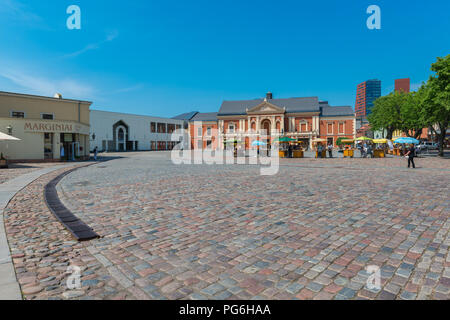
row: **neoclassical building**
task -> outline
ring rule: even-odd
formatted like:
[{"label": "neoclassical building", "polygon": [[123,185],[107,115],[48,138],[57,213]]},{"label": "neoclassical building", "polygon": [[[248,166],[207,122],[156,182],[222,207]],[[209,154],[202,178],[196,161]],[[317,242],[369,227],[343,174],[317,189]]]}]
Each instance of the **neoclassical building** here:
[{"label": "neoclassical building", "polygon": [[[191,139],[191,147],[196,149],[201,147],[223,148],[226,141],[240,141],[249,150],[252,140],[264,140],[267,144],[272,144],[273,140],[281,136],[293,138],[311,148],[314,140],[319,138],[324,139],[336,146],[338,137],[355,138],[356,132],[356,116],[351,106],[331,106],[325,101],[319,101],[318,97],[306,97],[282,99],[273,99],[272,93],[267,93],[266,97],[262,99],[231,101],[224,101],[217,115],[212,113],[204,114],[194,112],[189,120]],[[215,135],[212,134],[214,127],[219,132]],[[201,131],[199,128],[201,119],[208,119],[201,123]]]}]

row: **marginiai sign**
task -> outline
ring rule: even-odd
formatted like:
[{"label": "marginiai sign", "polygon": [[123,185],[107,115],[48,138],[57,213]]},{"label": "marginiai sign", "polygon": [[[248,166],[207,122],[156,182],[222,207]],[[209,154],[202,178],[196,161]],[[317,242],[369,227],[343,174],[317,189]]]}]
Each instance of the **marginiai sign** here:
[{"label": "marginiai sign", "polygon": [[76,123],[64,122],[52,123],[54,122],[24,122],[24,132],[41,133],[50,133],[54,132],[61,133],[70,133],[89,134],[89,127],[87,126]]}]

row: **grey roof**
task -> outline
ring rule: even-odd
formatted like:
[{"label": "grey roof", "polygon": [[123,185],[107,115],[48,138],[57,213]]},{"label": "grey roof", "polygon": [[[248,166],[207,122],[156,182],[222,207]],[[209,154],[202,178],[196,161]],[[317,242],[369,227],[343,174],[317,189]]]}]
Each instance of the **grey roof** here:
[{"label": "grey roof", "polygon": [[[286,113],[303,112],[320,112],[319,102],[317,97],[305,97],[303,98],[273,99],[271,99],[266,101],[278,107],[282,108],[286,108]],[[251,109],[255,107],[264,102],[264,99],[255,99],[253,100],[227,101],[223,102],[218,114],[219,116],[226,115],[241,115],[247,113],[247,109]]]},{"label": "grey roof", "polygon": [[192,112],[184,113],[174,117],[171,119],[180,120],[186,120],[190,121],[197,113],[198,115],[198,111],[194,111]]},{"label": "grey roof", "polygon": [[189,121],[217,121],[217,112],[213,113],[198,113]]},{"label": "grey roof", "polygon": [[325,106],[327,107],[322,107],[322,113],[321,115],[325,117],[330,116],[349,116],[349,115],[353,116],[355,112],[354,112],[352,107],[350,106]]}]

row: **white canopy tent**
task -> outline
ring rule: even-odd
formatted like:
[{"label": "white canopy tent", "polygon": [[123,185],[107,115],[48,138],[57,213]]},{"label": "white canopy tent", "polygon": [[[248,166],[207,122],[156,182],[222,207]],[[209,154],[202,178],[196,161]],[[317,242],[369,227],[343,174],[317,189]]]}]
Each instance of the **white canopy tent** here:
[{"label": "white canopy tent", "polygon": [[[8,135],[4,133],[0,132],[0,142],[5,141],[9,142],[10,141],[20,141],[21,139]],[[3,156],[3,152],[1,152],[0,165],[1,168],[7,168],[8,166],[6,159]],[[8,143],[6,146],[6,149],[8,149]],[[4,163],[1,162],[6,162]]]},{"label": "white canopy tent", "polygon": [[6,134],[1,132],[0,133],[0,141],[20,141],[20,139]]}]

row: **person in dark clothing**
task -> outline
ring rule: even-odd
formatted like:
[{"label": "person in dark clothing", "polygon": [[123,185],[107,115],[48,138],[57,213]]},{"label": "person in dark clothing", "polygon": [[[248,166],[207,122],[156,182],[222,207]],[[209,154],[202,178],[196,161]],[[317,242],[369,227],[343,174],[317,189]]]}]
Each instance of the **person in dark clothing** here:
[{"label": "person in dark clothing", "polygon": [[412,143],[405,156],[408,157],[408,167],[409,169],[412,163],[413,168],[415,168],[414,158],[415,156],[415,148],[413,144]]}]

